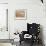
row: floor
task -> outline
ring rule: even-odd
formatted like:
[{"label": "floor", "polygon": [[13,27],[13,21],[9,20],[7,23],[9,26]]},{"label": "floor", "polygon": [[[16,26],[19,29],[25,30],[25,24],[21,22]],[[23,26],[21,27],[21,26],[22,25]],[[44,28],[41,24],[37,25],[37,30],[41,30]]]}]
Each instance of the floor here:
[{"label": "floor", "polygon": [[0,46],[13,46],[9,43],[0,43]]},{"label": "floor", "polygon": [[[17,46],[15,45],[10,44],[12,43],[0,43],[0,46]],[[29,44],[24,42],[23,41],[21,45],[17,43],[17,45],[18,46],[32,46]],[[41,44],[39,45],[35,44],[37,45],[32,45],[35,46],[43,46]]]},{"label": "floor", "polygon": [[[31,46],[29,43],[22,42],[22,44],[18,46]],[[41,44],[35,44],[33,46],[44,46]]]}]

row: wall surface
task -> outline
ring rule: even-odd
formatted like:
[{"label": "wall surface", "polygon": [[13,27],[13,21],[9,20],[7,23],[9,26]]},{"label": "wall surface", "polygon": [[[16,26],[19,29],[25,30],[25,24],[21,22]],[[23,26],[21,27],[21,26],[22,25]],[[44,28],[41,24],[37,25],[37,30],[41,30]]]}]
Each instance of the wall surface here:
[{"label": "wall surface", "polygon": [[0,3],[8,3],[8,0],[0,0]]},{"label": "wall surface", "polygon": [[[45,4],[42,4],[40,0],[9,0],[9,29],[11,38],[15,38],[13,36],[15,31],[17,30],[22,31],[23,30],[27,30],[27,23],[40,23],[42,26],[43,34],[45,43],[46,45],[46,35],[45,37],[46,31],[46,22],[45,9]],[[25,20],[16,20],[15,15],[15,11],[18,9],[27,9],[27,19]]]},{"label": "wall surface", "polygon": [[9,32],[6,31],[7,25],[7,14],[8,4],[4,4],[9,2],[7,1],[9,0],[0,0],[0,39],[9,39]]},{"label": "wall surface", "polygon": [[[8,5],[6,4],[1,4],[4,3],[8,3],[8,0],[0,0],[0,28],[1,28],[5,28],[1,31],[1,29],[0,30],[0,39],[9,39],[9,32],[8,32],[5,30],[6,26],[6,18],[7,20],[6,16],[7,18],[6,9],[8,9]],[[12,46],[11,43],[0,43],[0,46]]]}]

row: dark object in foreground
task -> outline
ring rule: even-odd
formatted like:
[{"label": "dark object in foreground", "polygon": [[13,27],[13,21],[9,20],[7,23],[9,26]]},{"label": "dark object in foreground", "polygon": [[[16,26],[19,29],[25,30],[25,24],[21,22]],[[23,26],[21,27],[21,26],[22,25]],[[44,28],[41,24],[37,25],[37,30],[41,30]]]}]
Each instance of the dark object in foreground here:
[{"label": "dark object in foreground", "polygon": [[[38,43],[38,45],[41,41],[39,37],[40,29],[40,24],[33,23],[31,24],[27,23],[27,31],[22,31],[22,34],[18,35],[20,36],[20,46],[22,42],[23,41],[27,42],[28,41],[31,45],[29,46],[31,46],[35,43]],[[32,36],[31,38],[24,38],[25,33],[26,34],[28,34]]]},{"label": "dark object in foreground", "polygon": [[40,1],[43,3],[43,0]]}]

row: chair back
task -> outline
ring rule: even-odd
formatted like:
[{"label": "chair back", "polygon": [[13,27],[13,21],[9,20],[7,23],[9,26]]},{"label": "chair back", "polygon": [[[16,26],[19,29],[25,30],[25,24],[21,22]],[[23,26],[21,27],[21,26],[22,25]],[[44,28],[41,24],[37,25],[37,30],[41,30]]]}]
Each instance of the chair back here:
[{"label": "chair back", "polygon": [[32,35],[32,34],[37,35],[40,31],[40,24],[33,23],[31,24],[27,23],[27,29],[28,33]]}]

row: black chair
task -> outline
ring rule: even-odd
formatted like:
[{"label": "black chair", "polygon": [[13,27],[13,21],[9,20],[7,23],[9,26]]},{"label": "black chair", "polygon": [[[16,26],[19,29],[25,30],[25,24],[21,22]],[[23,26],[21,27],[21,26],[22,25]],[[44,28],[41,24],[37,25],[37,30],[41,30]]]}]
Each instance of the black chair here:
[{"label": "black chair", "polygon": [[[38,42],[39,44],[39,38],[40,28],[40,24],[33,23],[31,24],[27,23],[27,31],[22,31],[22,34],[18,35],[20,36],[20,45],[22,41],[25,41],[24,35],[27,34],[31,35],[32,37],[28,40],[31,41],[32,46],[34,42]],[[28,39],[27,37],[26,41]]]}]

